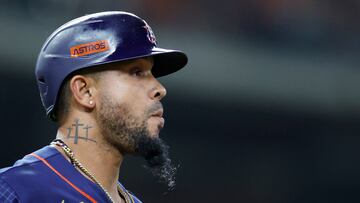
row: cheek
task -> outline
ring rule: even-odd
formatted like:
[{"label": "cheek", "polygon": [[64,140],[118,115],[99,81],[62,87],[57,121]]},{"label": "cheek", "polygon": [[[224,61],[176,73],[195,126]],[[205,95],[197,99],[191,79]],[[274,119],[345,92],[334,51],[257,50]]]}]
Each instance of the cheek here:
[{"label": "cheek", "polygon": [[136,115],[140,115],[145,114],[148,107],[148,105],[149,99],[147,95],[148,95],[144,86],[140,84],[135,84],[131,85],[121,89],[122,92],[118,94],[118,99],[122,102],[126,102],[129,107],[131,107],[131,111],[132,109]]},{"label": "cheek", "polygon": [[134,116],[145,120],[147,116],[148,104],[149,99],[148,98],[145,85],[140,83],[136,83],[134,84],[130,82],[126,82],[126,80],[123,82],[115,82],[106,86],[102,88],[101,94],[105,96],[104,98],[113,100],[111,101],[121,106],[126,106],[129,112]]},{"label": "cheek", "polygon": [[132,88],[131,90],[126,93],[128,94],[123,94],[122,101],[126,102],[133,112],[134,113],[138,116],[139,116],[143,115],[147,113],[147,99],[144,93],[144,90],[142,90],[142,91],[137,88]]},{"label": "cheek", "polygon": [[138,96],[137,94],[137,90],[133,87],[127,84],[119,83],[113,83],[112,85],[108,85],[108,86],[101,89],[101,96],[106,96],[106,98],[110,99],[120,105],[125,104],[135,104]]}]

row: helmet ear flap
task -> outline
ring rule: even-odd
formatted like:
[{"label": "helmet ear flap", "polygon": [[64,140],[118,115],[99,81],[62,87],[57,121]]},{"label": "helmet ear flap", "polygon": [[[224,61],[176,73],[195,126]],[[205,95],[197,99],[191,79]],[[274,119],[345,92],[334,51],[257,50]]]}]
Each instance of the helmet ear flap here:
[{"label": "helmet ear flap", "polygon": [[43,76],[39,76],[37,80],[38,80],[39,83],[41,83],[45,84],[45,78]]},{"label": "helmet ear flap", "polygon": [[39,90],[41,94],[41,100],[43,104],[44,104],[46,100],[45,96],[46,97],[48,90],[48,86],[45,81],[44,77],[40,76],[41,77],[38,77],[37,81]]}]

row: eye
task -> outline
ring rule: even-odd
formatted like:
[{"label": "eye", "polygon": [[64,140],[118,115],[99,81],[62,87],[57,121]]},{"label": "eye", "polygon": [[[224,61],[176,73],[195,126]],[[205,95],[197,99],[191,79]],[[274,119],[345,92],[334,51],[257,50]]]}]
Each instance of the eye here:
[{"label": "eye", "polygon": [[149,68],[142,66],[133,66],[135,67],[131,68],[129,72],[131,76],[140,78],[144,78],[147,77],[152,74],[151,72],[151,68]]},{"label": "eye", "polygon": [[142,76],[142,72],[143,73],[141,70],[137,70],[134,74],[137,76]]},{"label": "eye", "polygon": [[137,76],[138,77],[143,75],[144,73],[144,71],[138,68],[134,68],[131,72],[132,77],[133,76]]}]

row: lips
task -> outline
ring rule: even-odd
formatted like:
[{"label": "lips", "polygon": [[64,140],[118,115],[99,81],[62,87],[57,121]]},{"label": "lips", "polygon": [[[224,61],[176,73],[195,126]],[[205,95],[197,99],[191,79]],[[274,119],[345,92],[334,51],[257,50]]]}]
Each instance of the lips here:
[{"label": "lips", "polygon": [[163,115],[163,109],[159,109],[161,110],[158,110],[152,114],[151,115],[151,116],[158,117],[162,117]]},{"label": "lips", "polygon": [[152,114],[151,113],[151,118],[154,118],[158,120],[159,122],[159,126],[157,127],[162,128],[164,127],[165,119],[163,117],[163,109],[160,109],[156,111]]}]

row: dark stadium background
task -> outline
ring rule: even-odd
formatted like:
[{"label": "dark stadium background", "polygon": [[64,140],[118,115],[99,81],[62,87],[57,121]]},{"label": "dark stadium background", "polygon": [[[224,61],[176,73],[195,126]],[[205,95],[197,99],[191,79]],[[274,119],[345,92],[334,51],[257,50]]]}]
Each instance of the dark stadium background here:
[{"label": "dark stadium background", "polygon": [[146,202],[191,202],[302,203],[306,202],[337,203],[360,202],[359,192],[360,176],[360,25],[360,2],[333,0],[322,1],[234,0],[217,1],[209,0],[190,1],[186,0],[119,1],[111,0],[104,1],[64,0],[60,1],[38,0],[0,0],[0,105],[1,109],[0,126],[1,131],[0,168],[10,165],[17,159],[49,143],[55,137],[56,125],[45,119],[33,73],[38,52],[43,42],[49,34],[64,22],[84,14],[108,10],[124,10],[133,12],[146,19],[153,29],[161,47],[179,48],[189,54],[189,65],[176,74],[159,79],[167,88],[168,94],[164,101],[166,126],[161,134],[170,146],[173,162],[179,165],[176,191],[167,192],[165,187],[158,183],[142,166],[145,162],[140,158],[129,157],[122,163],[121,180],[126,187]]}]

